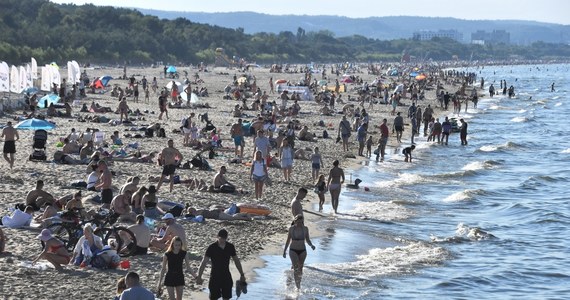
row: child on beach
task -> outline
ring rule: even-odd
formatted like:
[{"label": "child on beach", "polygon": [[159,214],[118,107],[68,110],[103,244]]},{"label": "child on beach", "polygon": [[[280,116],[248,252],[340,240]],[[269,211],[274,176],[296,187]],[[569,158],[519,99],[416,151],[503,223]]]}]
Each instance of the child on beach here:
[{"label": "child on beach", "polygon": [[366,141],[366,155],[367,157],[371,157],[372,151],[373,137],[370,135]]},{"label": "child on beach", "polygon": [[403,161],[408,162],[408,160],[411,164],[412,160],[412,152],[415,148],[415,145],[411,145],[410,147],[407,147],[402,150],[402,154],[406,155],[405,156],[405,160]]},{"label": "child on beach", "polygon": [[324,203],[325,201],[325,196],[326,188],[325,175],[321,174],[318,179],[317,183],[315,185],[314,190],[317,195],[319,199],[319,212],[322,212]]},{"label": "child on beach", "polygon": [[319,175],[320,169],[323,165],[322,158],[321,154],[319,152],[319,148],[315,147],[311,156],[310,159],[312,163],[312,178],[314,182],[317,179]]}]

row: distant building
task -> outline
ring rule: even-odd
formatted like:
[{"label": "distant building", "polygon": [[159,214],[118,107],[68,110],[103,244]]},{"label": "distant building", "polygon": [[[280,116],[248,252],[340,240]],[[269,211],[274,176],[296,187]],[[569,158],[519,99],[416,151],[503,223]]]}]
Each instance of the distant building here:
[{"label": "distant building", "polygon": [[421,30],[413,33],[413,35],[412,39],[421,41],[430,40],[435,37],[440,38],[449,38],[454,40],[458,42],[463,42],[463,34],[459,32],[456,30],[441,30],[435,31],[425,30]]},{"label": "distant building", "polygon": [[471,44],[480,44],[482,45],[491,43],[492,44],[502,43],[506,44],[510,44],[510,33],[504,30],[494,30],[491,32],[487,32],[483,30],[479,30],[471,34]]}]

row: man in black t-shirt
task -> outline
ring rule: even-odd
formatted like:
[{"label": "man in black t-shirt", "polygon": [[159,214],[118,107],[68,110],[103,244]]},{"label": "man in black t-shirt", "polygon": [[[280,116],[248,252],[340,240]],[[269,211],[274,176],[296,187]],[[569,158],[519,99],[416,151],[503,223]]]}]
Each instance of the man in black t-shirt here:
[{"label": "man in black t-shirt", "polygon": [[237,256],[235,248],[233,244],[227,242],[228,233],[224,228],[218,232],[218,240],[209,246],[200,265],[198,275],[195,281],[199,284],[203,283],[202,276],[203,272],[209,260],[211,260],[211,270],[209,282],[210,299],[218,299],[221,297],[224,299],[231,299],[232,295],[233,280],[229,268],[230,258],[232,258],[240,274],[240,281],[245,282],[244,273],[239,259]]}]

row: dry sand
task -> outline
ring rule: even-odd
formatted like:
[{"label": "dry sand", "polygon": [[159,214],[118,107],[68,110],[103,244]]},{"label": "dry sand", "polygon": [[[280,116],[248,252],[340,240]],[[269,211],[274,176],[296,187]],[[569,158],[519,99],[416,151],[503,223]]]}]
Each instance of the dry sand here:
[{"label": "dry sand", "polygon": [[[40,269],[25,266],[25,262],[29,262],[42,250],[39,242],[35,237],[40,229],[3,229],[8,239],[6,246],[7,254],[0,255],[0,294],[3,299],[108,299],[114,296],[116,280],[125,274],[126,270],[114,270],[104,271],[66,266],[64,273],[59,273],[52,268]],[[310,161],[295,160],[292,183],[285,183],[280,169],[270,168],[273,185],[264,191],[264,197],[258,202],[272,207],[271,217],[264,220],[244,221],[224,221],[208,220],[203,224],[180,221],[186,229],[193,266],[197,267],[207,246],[215,240],[215,235],[220,228],[225,227],[230,232],[230,242],[235,244],[238,255],[246,265],[246,276],[252,281],[254,274],[251,268],[263,265],[258,258],[261,253],[280,253],[291,218],[289,204],[297,189],[302,186],[312,191]],[[4,216],[15,203],[24,202],[27,191],[33,189],[36,179],[43,179],[46,189],[58,198],[74,191],[66,188],[74,180],[86,178],[88,174],[84,165],[76,166],[71,165],[51,164],[56,142],[70,132],[72,127],[81,132],[88,127],[97,128],[105,132],[108,139],[114,130],[119,130],[123,137],[130,126],[111,126],[107,124],[78,122],[75,118],[52,118],[57,125],[56,129],[49,131],[48,146],[48,162],[29,162],[28,157],[31,152],[32,131],[19,131],[20,140],[17,144],[17,159],[14,170],[10,170],[6,161],[0,161],[0,214]],[[180,126],[180,119],[192,112],[198,114],[206,112],[220,130],[225,146],[234,147],[229,135],[230,125],[236,120],[230,113],[236,102],[222,99],[224,87],[231,82],[234,74],[241,75],[240,71],[216,68],[208,72],[199,72],[211,96],[201,99],[214,108],[206,109],[169,109],[169,121],[159,121],[166,128],[167,138],[172,138],[186,159],[190,159],[197,151],[182,146],[183,135],[171,133]],[[214,204],[227,205],[239,202],[257,202],[253,196],[253,185],[247,178],[248,168],[240,164],[229,164],[227,160],[233,156],[233,151],[221,151],[217,157],[208,161],[216,171],[221,165],[228,165],[228,179],[251,194],[242,196],[191,191],[180,185],[176,185],[173,192],[169,194],[167,185],[163,185],[158,195],[162,199],[183,203],[189,202],[193,207],[206,208]],[[320,137],[324,128],[313,125],[321,120],[336,127],[328,130],[332,138],[312,142],[296,141],[296,148],[311,148],[318,145],[323,155],[324,167],[322,171],[327,172],[335,159],[341,159],[341,167],[356,166],[364,158],[348,159],[340,152],[341,144],[335,144],[336,130],[340,115],[329,117],[316,113],[321,106],[311,101],[301,101],[302,113],[298,119]],[[141,185],[149,185],[148,176],[160,176],[161,168],[154,164],[115,162],[110,168],[117,173],[113,178],[113,186],[117,189],[131,176],[141,176]],[[160,270],[161,253],[130,258],[131,270],[138,272],[144,285],[154,290]],[[249,73],[256,76],[258,87],[269,92],[269,77],[297,82],[303,74],[275,74],[264,68],[258,68]],[[143,152],[160,151],[166,144],[166,139],[157,137],[140,139],[122,137],[125,144],[139,142]],[[379,131],[376,127],[384,117],[388,118],[390,127],[393,119],[389,112],[389,106],[377,105],[370,111],[373,139],[378,140]],[[186,280],[185,299],[195,299],[206,298],[205,290],[207,283],[198,286],[188,275]],[[132,97],[128,99],[130,108],[158,112],[157,95],[151,93],[151,103],[144,103],[144,95],[141,91],[139,103],[132,103]],[[81,101],[89,104],[93,100],[104,106],[117,107],[119,101],[107,94],[89,94]],[[130,69],[126,73],[135,75],[138,81],[145,74],[150,84],[153,76],[159,78],[163,68]],[[183,179],[198,177],[210,182],[215,171],[180,170],[176,172]],[[110,75],[116,78],[122,75],[122,69],[109,68],[86,71],[90,77]],[[156,114],[145,114],[144,119],[135,122],[139,125],[148,125],[158,121]],[[435,108],[434,90],[427,93],[428,100],[419,103],[423,108],[429,103]],[[318,201],[317,196],[310,192],[304,207],[309,208]],[[21,114],[21,110],[4,115],[0,119],[2,124]],[[246,138],[246,160],[251,159],[252,138]],[[373,81],[375,76],[362,73],[356,73],[369,83]],[[356,95],[352,90],[356,85],[348,84],[348,92],[342,95],[346,101],[347,94]],[[110,82],[125,87],[128,81],[115,79]],[[190,75],[197,73],[197,69],[179,68],[180,73],[186,69]],[[92,114],[79,112],[78,108],[74,107],[73,116]],[[351,152],[356,154],[356,144],[352,138]],[[118,120],[118,114],[108,113],[107,117]],[[159,79],[159,88],[167,83],[167,79]],[[410,130],[406,129],[404,140],[409,141]],[[406,115],[407,105],[397,108]],[[327,194],[325,205],[330,205],[330,198]],[[278,94],[271,94],[269,100],[277,98]],[[207,280],[209,272],[208,268],[203,276]],[[410,105],[410,99],[404,99],[405,104]],[[395,137],[389,139],[392,145],[395,141]],[[308,213],[309,218],[319,218]],[[235,278],[235,267],[231,266]],[[222,71],[229,75],[219,75]]]}]

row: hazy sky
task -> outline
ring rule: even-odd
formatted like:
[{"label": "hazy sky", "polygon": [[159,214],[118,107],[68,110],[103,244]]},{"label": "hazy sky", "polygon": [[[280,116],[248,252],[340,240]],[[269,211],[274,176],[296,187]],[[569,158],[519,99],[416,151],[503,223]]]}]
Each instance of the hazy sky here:
[{"label": "hazy sky", "polygon": [[424,0],[391,0],[387,1],[361,0],[289,0],[285,1],[267,0],[169,0],[165,1],[153,0],[98,0],[94,1],[52,0],[57,3],[72,3],[77,4],[92,3],[99,5],[146,8],[160,10],[202,12],[223,12],[250,11],[269,14],[320,15],[337,15],[358,18],[374,16],[412,16],[453,17],[463,19],[516,20],[531,20],[570,25],[570,1],[566,0]]}]

